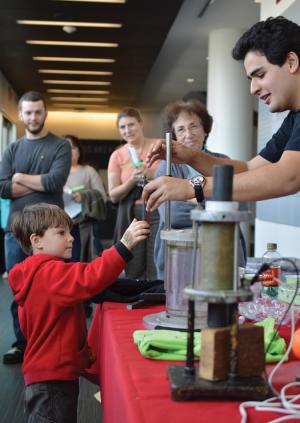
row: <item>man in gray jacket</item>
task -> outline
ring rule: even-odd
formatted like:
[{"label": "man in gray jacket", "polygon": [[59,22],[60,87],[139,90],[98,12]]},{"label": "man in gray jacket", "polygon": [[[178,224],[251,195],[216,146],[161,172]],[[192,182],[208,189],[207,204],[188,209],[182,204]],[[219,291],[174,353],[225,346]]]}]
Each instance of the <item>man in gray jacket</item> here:
[{"label": "man in gray jacket", "polygon": [[[19,117],[25,128],[25,135],[7,147],[3,155],[0,171],[0,197],[11,200],[9,217],[5,235],[5,252],[6,270],[9,272],[13,266],[26,258],[26,256],[10,231],[10,224],[13,213],[23,209],[25,205],[43,202],[57,205],[63,208],[63,189],[70,170],[71,160],[71,151],[69,142],[47,131],[44,126],[47,115],[47,109],[45,101],[41,94],[37,92],[31,91],[24,94],[19,101]],[[17,304],[13,301],[11,308],[16,339],[11,348],[3,357],[3,364],[13,364],[22,362],[26,341],[20,329]]]}]

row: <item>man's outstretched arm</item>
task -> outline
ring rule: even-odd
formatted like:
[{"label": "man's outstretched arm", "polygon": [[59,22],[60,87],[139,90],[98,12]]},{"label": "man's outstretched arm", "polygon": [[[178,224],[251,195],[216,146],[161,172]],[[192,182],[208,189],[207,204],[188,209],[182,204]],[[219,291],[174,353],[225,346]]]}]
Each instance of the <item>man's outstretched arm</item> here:
[{"label": "man's outstretched arm", "polygon": [[[247,171],[242,172],[234,175],[233,186],[233,199],[237,201],[256,201],[284,196],[296,193],[300,190],[300,175],[299,170],[300,156],[300,152],[294,151],[285,151],[278,162],[271,163],[260,156],[257,156],[247,163]],[[189,181],[175,178],[161,177],[146,185],[143,192],[143,198],[147,203],[147,208],[153,210],[166,201],[171,200],[187,200],[195,196],[194,190]],[[213,177],[208,177],[204,189],[204,196],[209,199],[212,196],[213,186]]]}]

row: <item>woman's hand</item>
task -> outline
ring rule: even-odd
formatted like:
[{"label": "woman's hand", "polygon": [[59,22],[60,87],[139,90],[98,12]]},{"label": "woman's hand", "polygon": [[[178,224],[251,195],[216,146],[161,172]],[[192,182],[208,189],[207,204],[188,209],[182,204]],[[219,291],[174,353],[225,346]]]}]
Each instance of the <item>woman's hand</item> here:
[{"label": "woman's hand", "polygon": [[146,221],[142,220],[138,221],[137,219],[133,219],[133,221],[125,232],[121,240],[121,242],[129,249],[127,250],[132,250],[133,247],[143,240],[144,240],[149,237],[150,231],[150,226]]},{"label": "woman's hand", "polygon": [[143,164],[133,169],[135,170],[134,171],[132,177],[136,184],[143,183],[144,179],[145,176],[147,180],[153,179],[153,174],[151,170],[149,169],[147,165]]},{"label": "woman's hand", "polygon": [[[171,145],[171,161],[175,163],[185,163],[189,164],[195,156],[195,151],[189,147],[182,143],[177,141],[172,140]],[[157,160],[166,160],[166,145],[165,140],[161,139],[152,144],[152,146],[147,156],[146,161],[147,166],[149,167]]]},{"label": "woman's hand", "polygon": [[77,191],[76,193],[75,191],[72,195],[73,200],[76,202],[80,203],[82,202],[82,198],[81,193]]}]

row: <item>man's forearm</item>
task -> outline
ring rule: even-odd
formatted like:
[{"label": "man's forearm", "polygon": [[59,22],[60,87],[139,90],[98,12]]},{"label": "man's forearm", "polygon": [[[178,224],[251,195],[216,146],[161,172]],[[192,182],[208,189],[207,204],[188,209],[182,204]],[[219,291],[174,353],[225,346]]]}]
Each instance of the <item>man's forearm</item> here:
[{"label": "man's forearm", "polygon": [[[271,163],[263,160],[264,165],[254,168],[250,168],[250,170],[234,175],[233,182],[233,200],[238,201],[259,201],[294,194],[300,190],[300,177],[298,167],[300,152],[295,152],[289,151],[284,153],[280,161],[275,163]],[[204,188],[204,194],[206,198],[211,198],[213,189],[213,178],[209,177]]]},{"label": "man's forearm", "polygon": [[23,185],[16,183],[12,183],[12,198],[16,198],[24,196],[29,194],[35,191]]},{"label": "man's forearm", "polygon": [[248,170],[247,163],[243,161],[227,159],[227,158],[216,157],[206,153],[202,152],[197,153],[192,155],[190,160],[188,164],[201,173],[206,176],[213,176],[213,165],[231,165],[234,169],[234,173],[240,173]]},{"label": "man's forearm", "polygon": [[15,173],[12,179],[12,182],[15,183],[22,185],[28,188],[33,191],[45,191],[44,187],[43,187],[41,179],[41,175],[32,175],[21,173]]}]

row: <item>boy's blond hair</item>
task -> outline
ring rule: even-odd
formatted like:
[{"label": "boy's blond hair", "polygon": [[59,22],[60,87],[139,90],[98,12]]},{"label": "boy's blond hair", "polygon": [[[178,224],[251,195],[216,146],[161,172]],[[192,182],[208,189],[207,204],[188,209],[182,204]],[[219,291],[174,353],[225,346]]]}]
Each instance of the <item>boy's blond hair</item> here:
[{"label": "boy's blond hair", "polygon": [[55,205],[44,203],[37,203],[37,204],[26,206],[23,210],[16,213],[13,216],[11,227],[12,232],[26,254],[32,255],[32,248],[30,238],[31,234],[35,234],[42,237],[47,229],[55,227],[67,227],[71,229],[73,224],[72,220],[63,209]]}]

